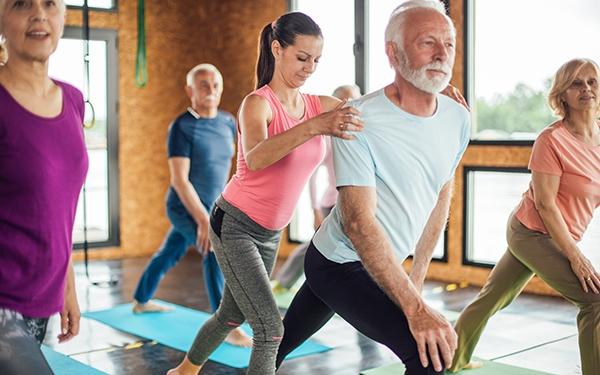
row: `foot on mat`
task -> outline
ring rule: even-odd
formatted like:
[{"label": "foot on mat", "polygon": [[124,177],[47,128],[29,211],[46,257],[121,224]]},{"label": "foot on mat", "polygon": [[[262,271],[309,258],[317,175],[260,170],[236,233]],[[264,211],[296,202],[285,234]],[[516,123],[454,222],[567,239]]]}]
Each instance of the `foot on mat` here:
[{"label": "foot on mat", "polygon": [[479,361],[472,361],[461,367],[463,368],[457,369],[452,368],[448,371],[452,373],[457,372],[464,370],[466,370],[477,369],[483,367],[483,363]]},{"label": "foot on mat", "polygon": [[225,343],[226,342],[232,345],[243,347],[252,347],[252,338],[247,335],[240,327],[238,327],[230,332],[225,339]]},{"label": "foot on mat", "polygon": [[173,311],[174,309],[171,307],[160,305],[151,301],[144,303],[140,303],[134,300],[132,311],[137,314],[146,313],[157,313]]}]

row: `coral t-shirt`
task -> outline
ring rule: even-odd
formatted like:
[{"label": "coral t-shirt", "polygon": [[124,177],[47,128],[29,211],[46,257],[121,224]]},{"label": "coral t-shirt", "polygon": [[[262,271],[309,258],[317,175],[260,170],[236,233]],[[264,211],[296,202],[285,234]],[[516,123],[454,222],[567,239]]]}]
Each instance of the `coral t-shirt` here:
[{"label": "coral t-shirt", "polygon": [[[574,240],[579,241],[593,217],[595,209],[600,205],[600,146],[591,146],[578,139],[568,131],[561,120],[544,129],[534,144],[529,165],[531,171],[560,176],[560,183],[556,199],[557,205]],[[516,210],[516,216],[521,223],[530,229],[544,233],[548,232],[535,206],[534,199],[535,193],[532,182]]]}]

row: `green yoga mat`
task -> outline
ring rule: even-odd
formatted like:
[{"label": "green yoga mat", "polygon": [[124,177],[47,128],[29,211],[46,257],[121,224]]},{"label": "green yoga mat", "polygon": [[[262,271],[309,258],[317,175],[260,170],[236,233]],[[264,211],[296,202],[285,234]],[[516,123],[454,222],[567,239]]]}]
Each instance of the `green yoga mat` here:
[{"label": "green yoga mat", "polygon": [[[551,375],[551,374],[544,372],[523,368],[512,366],[494,362],[477,359],[483,363],[483,367],[476,369],[464,370],[452,374],[457,375]],[[361,372],[362,375],[403,375],[405,370],[404,364],[399,363],[389,365],[373,369],[367,370]],[[452,373],[446,372],[448,374]]]},{"label": "green yoga mat", "polygon": [[69,357],[55,351],[45,345],[40,348],[53,372],[58,375],[106,375],[106,373],[93,368]]},{"label": "green yoga mat", "polygon": [[[160,304],[172,307],[174,311],[159,313],[133,314],[131,304],[120,305],[110,309],[83,313],[85,317],[96,320],[122,331],[152,340],[181,351],[187,351],[191,346],[199,329],[210,316],[208,313],[165,302],[159,300]],[[212,354],[209,359],[228,366],[238,368],[243,368],[248,366],[252,349],[239,347],[223,343]],[[290,359],[331,350],[331,348],[309,339],[285,358]],[[252,329],[245,323],[242,327],[249,335]]]}]

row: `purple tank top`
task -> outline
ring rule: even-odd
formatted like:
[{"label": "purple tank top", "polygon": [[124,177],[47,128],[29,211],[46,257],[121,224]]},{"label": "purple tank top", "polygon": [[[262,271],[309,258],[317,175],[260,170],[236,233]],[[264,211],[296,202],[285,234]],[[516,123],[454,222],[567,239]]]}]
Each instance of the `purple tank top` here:
[{"label": "purple tank top", "polygon": [[78,198],[87,172],[88,158],[83,135],[84,104],[82,94],[74,87],[62,82],[54,81],[61,88],[63,101],[61,114],[53,118],[40,117],[32,113],[19,104],[4,87],[0,84],[0,307],[9,308],[31,317],[47,317],[61,310],[63,305],[65,279],[72,246],[72,234]]}]

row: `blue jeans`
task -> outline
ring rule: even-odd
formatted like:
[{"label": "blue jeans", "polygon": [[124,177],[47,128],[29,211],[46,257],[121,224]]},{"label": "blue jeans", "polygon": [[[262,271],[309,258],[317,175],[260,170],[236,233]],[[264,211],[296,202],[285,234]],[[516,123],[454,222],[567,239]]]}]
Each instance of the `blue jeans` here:
[{"label": "blue jeans", "polygon": [[[177,212],[168,209],[167,214],[172,226],[168,232],[164,241],[159,249],[150,260],[138,283],[134,296],[135,300],[141,303],[146,303],[151,299],[155,292],[160,281],[169,269],[176,265],[186,252],[188,248],[196,243],[197,230],[197,226],[187,212]],[[224,278],[214,254],[211,250],[203,260],[203,271],[205,284],[212,312],[215,312],[219,305],[221,300],[224,286]]]}]

